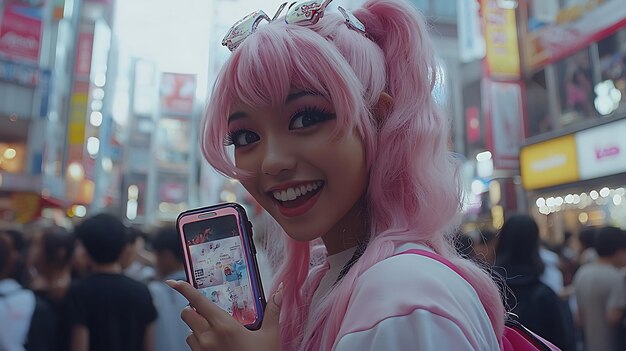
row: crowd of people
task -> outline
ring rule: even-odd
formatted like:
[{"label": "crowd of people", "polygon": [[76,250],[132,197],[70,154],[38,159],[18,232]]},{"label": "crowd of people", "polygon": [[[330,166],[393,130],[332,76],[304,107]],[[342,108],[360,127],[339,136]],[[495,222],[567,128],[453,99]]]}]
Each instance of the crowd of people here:
[{"label": "crowd of people", "polygon": [[563,350],[593,351],[598,350],[621,351],[626,349],[626,232],[613,226],[583,228],[575,237],[567,232],[561,245],[550,245],[541,243],[538,226],[533,218],[527,215],[517,214],[507,219],[499,231],[487,229],[473,231],[463,238],[460,250],[467,257],[485,264],[493,273],[494,279],[502,283],[503,299],[511,312],[517,316],[519,321]]},{"label": "crowd of people", "polygon": [[47,227],[27,232],[0,228],[0,351],[53,351],[120,350],[165,351],[190,349],[185,341],[189,330],[179,317],[187,302],[181,295],[163,283],[165,279],[185,280],[182,249],[174,225],[164,226],[149,234],[125,226],[117,217],[107,214],[98,214],[83,221],[71,230],[56,226]]},{"label": "crowd of people", "polygon": [[[187,303],[186,299],[165,284],[164,279],[185,280],[182,251],[177,233],[173,226],[162,227],[148,235],[132,228],[127,228],[115,216],[100,214],[85,220],[71,231],[56,225],[26,233],[9,229],[0,229],[0,319],[0,350],[48,350],[52,351],[81,350],[189,350],[185,341],[190,330],[179,317]],[[567,235],[564,244],[549,249],[541,243],[537,224],[529,215],[511,215],[499,231],[485,229],[458,235],[457,242],[460,254],[489,268],[495,281],[500,283],[504,303],[520,322],[563,350],[626,350],[626,274],[626,232],[614,227],[585,228],[576,236]]]}]

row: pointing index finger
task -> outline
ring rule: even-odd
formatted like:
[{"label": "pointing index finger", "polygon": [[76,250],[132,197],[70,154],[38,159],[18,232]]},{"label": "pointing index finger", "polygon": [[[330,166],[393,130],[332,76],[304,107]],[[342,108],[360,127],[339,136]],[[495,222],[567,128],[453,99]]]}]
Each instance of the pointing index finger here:
[{"label": "pointing index finger", "polygon": [[207,299],[204,295],[187,282],[181,281],[167,280],[166,284],[177,291],[187,299],[192,307],[211,324],[212,324],[225,318],[233,319],[230,315],[215,304]]}]

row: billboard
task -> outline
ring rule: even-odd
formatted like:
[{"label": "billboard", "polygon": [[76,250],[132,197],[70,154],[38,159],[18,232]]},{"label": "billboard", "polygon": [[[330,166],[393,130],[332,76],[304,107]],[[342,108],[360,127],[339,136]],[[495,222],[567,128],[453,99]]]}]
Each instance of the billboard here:
[{"label": "billboard", "polygon": [[495,169],[518,169],[519,165],[519,150],[525,138],[525,125],[523,105],[522,86],[522,82],[497,82],[486,79],[483,82],[484,101],[482,105],[485,110],[487,122],[487,148],[492,152],[494,165]]},{"label": "billboard", "polygon": [[589,179],[626,172],[626,118],[617,122],[611,123],[576,133],[576,144],[579,162],[581,179]]},{"label": "billboard", "polygon": [[[533,70],[561,59],[578,51],[626,26],[626,7],[623,0],[589,1],[577,1],[566,7],[546,11],[544,3],[551,3],[555,0],[535,0],[525,9],[528,13],[527,24],[528,31],[524,36],[523,42],[527,69]],[[538,9],[536,4],[542,4]],[[552,15],[546,16],[549,11]],[[528,4],[525,0],[522,4]]]},{"label": "billboard", "polygon": [[42,37],[42,22],[43,2],[33,6],[15,2],[7,2],[4,6],[0,23],[0,55],[8,59],[25,63],[38,64]]},{"label": "billboard", "polygon": [[498,5],[499,0],[481,0],[481,8],[483,12],[483,24],[486,47],[486,60],[488,75],[491,77],[510,79],[518,79],[520,75],[520,57],[517,32],[515,9],[507,9]]}]

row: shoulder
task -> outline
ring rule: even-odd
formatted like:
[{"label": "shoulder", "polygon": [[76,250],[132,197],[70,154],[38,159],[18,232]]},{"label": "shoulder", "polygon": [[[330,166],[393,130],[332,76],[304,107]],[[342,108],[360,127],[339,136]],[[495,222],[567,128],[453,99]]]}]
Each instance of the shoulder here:
[{"label": "shoulder", "polygon": [[456,330],[461,337],[461,342],[469,342],[473,345],[478,345],[486,340],[496,340],[489,320],[476,292],[467,281],[445,265],[431,258],[420,255],[407,253],[390,257],[376,264],[363,273],[357,280],[355,289],[352,293],[346,314],[338,338],[352,334],[380,329],[396,320],[411,327],[415,335],[429,328],[441,331],[445,329],[449,331]]},{"label": "shoulder", "polygon": [[400,254],[386,259],[371,267],[358,278],[355,289],[351,298],[351,304],[355,304],[375,300],[378,312],[387,315],[405,315],[417,308],[425,309],[435,313],[447,314],[457,309],[463,309],[469,304],[480,304],[477,294],[468,282],[445,265],[431,258],[415,254]]},{"label": "shoulder", "polygon": [[124,275],[120,275],[118,279],[119,281],[119,285],[130,292],[138,295],[144,297],[150,294],[147,284],[136,280],[130,277]]},{"label": "shoulder", "polygon": [[[392,294],[388,297],[404,300],[420,301],[420,304],[438,304],[445,299],[452,297],[467,299],[472,299],[476,293],[467,281],[443,264],[431,258],[415,254],[400,254],[386,259],[371,267],[358,278],[356,287],[353,297],[363,293],[372,294]],[[415,292],[422,294],[420,298],[416,300]],[[396,299],[385,299],[392,302]]]}]

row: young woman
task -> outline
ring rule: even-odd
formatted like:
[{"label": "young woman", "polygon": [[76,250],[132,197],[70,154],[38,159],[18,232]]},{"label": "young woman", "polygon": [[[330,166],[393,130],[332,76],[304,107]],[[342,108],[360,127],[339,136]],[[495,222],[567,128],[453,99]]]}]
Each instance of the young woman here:
[{"label": "young woman", "polygon": [[541,279],[545,266],[540,254],[540,242],[539,229],[536,222],[531,216],[524,214],[515,214],[507,219],[500,231],[496,249],[496,258],[494,270],[506,279],[508,288],[505,295],[508,305],[512,307],[511,312],[518,316],[519,321],[563,350],[575,350],[574,325],[568,305],[548,286]]},{"label": "young woman", "polygon": [[[202,145],[205,157],[217,170],[240,181],[284,233],[286,255],[272,291],[261,330],[248,331],[186,283],[170,281],[170,285],[188,298],[194,309],[186,309],[182,316],[193,332],[187,340],[193,350],[499,350],[505,314],[496,285],[485,272],[456,253],[446,233],[452,233],[458,218],[460,199],[456,165],[448,150],[448,120],[438,112],[430,92],[438,75],[434,55],[422,16],[402,0],[371,0],[352,12],[323,10],[331,0],[297,3],[288,9],[286,16],[258,25],[258,12],[235,25],[224,42],[234,52],[219,74],[206,114]],[[323,265],[309,269],[311,241],[321,238],[329,255]],[[450,259],[466,277],[467,281],[440,262],[423,256],[404,252],[411,249],[428,250]],[[232,146],[234,158],[228,156]]]}]

